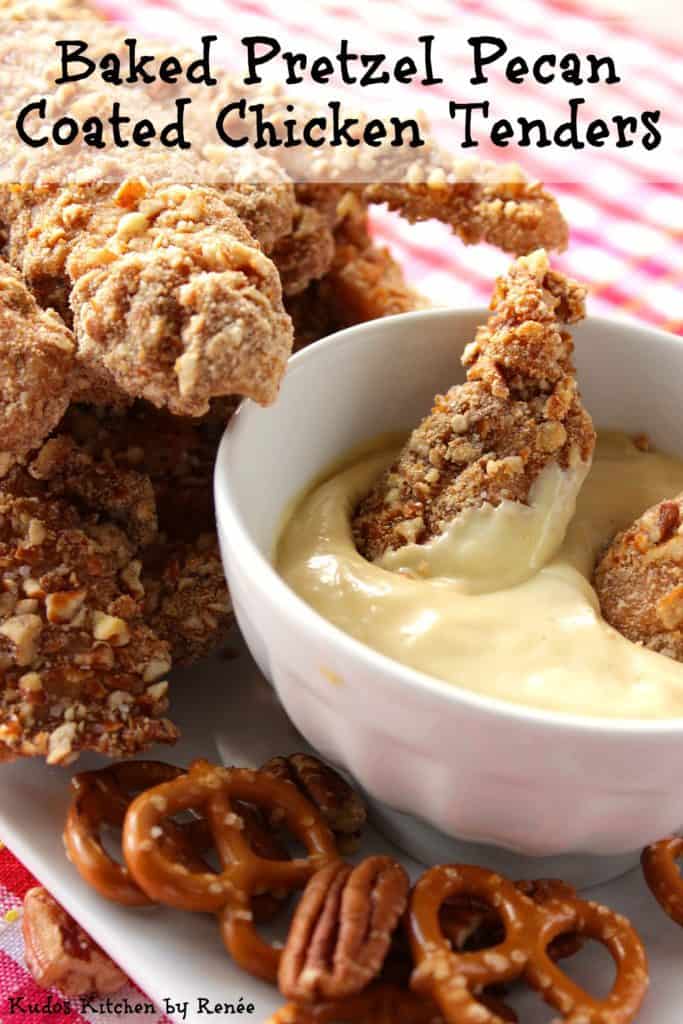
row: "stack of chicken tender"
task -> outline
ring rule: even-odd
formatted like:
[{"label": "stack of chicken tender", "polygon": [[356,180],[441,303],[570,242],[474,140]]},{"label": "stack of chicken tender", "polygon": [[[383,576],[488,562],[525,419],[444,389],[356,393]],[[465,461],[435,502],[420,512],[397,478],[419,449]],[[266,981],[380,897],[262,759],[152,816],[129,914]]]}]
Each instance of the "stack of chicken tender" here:
[{"label": "stack of chicken tender", "polygon": [[[191,155],[127,155],[110,176],[89,152],[67,175],[50,152],[38,172],[18,156],[15,173],[0,183],[0,370],[4,382],[0,429],[0,760],[40,755],[53,764],[71,763],[84,749],[122,758],[156,742],[174,742],[179,732],[167,715],[171,666],[202,658],[223,642],[231,622],[231,606],[217,547],[210,485],[216,448],[225,424],[243,395],[265,405],[275,401],[290,352],[344,326],[421,307],[426,302],[406,284],[399,264],[371,239],[368,206],[383,202],[412,222],[438,217],[467,243],[490,242],[515,255],[565,246],[568,228],[552,196],[515,169],[461,162],[433,146],[388,179],[349,183],[333,160],[319,169],[322,181],[303,181],[299,153],[276,160],[250,151],[238,161],[208,144]],[[93,53],[116,50],[124,35],[81,5],[59,0],[41,3],[0,0],[0,61],[10,52],[17,27],[30,20],[32,37],[46,55],[32,63],[50,79],[49,41],[59,34],[53,20],[89,17],[88,41]],[[226,79],[216,93],[198,90],[192,102],[200,122],[226,103],[239,86]],[[46,82],[17,80],[7,106],[48,90]],[[272,121],[285,106],[286,97],[273,88],[261,96]],[[102,101],[96,86],[85,83],[76,100],[94,111]],[[75,101],[68,90],[50,98],[52,111]]]}]

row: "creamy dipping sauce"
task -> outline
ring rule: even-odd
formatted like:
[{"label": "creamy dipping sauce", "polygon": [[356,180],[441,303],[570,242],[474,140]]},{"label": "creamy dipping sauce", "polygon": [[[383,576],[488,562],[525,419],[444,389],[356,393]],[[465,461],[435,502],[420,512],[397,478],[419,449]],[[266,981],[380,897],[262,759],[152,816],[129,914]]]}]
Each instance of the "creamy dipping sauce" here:
[{"label": "creamy dipping sauce", "polygon": [[[528,508],[501,510],[500,518],[521,513],[522,535],[525,522],[535,524],[525,535],[521,568],[517,553],[516,585],[509,585],[509,570],[499,572],[500,583],[495,587],[496,562],[500,568],[500,538],[509,536],[508,527],[500,531],[493,508],[486,510],[480,523],[454,524],[453,539],[464,536],[473,551],[493,550],[489,559],[468,556],[473,572],[447,552],[444,561],[430,553],[422,564],[417,556],[424,546],[410,545],[401,557],[382,558],[396,572],[365,560],[354,547],[350,519],[354,507],[398,453],[398,446],[376,452],[335,473],[304,497],[283,529],[276,557],[278,571],[295,592],[325,618],[367,645],[412,668],[467,689],[528,706],[591,716],[630,718],[666,718],[683,716],[683,664],[629,642],[603,620],[590,580],[598,551],[619,531],[655,503],[683,492],[683,461],[663,454],[642,452],[623,434],[601,433],[592,466],[580,492],[563,541],[558,545],[559,503],[565,481],[551,475],[537,493],[539,507],[554,510],[558,518],[541,547],[529,543],[540,522]],[[444,564],[457,573],[453,577],[434,575]]]}]

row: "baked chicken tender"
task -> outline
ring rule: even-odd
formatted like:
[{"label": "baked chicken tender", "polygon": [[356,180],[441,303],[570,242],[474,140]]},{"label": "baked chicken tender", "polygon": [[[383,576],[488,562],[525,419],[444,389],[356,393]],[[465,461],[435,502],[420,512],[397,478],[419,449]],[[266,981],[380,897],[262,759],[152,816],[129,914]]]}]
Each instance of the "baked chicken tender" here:
[{"label": "baked chicken tender", "polygon": [[2,682],[0,689],[0,761],[23,756],[44,756],[49,764],[68,764],[84,749],[114,756],[129,756],[156,742],[174,742],[178,731],[163,715],[167,706],[167,674],[171,663],[169,646],[143,621],[139,579],[140,564],[128,539],[118,527],[77,511],[74,505],[56,498],[15,496],[7,493],[0,496],[0,655]]},{"label": "baked chicken tender", "polygon": [[[561,324],[575,323],[585,315],[585,288],[551,269],[544,250],[516,260],[505,277],[498,280],[491,304],[492,315],[463,353],[462,361],[467,370],[467,381],[436,397],[431,413],[417,426],[398,458],[359,505],[353,517],[353,534],[360,553],[374,561],[386,551],[410,544],[422,544],[443,534],[459,514],[468,509],[498,505],[505,499],[527,505],[533,484],[544,469],[553,463],[563,469],[590,465],[596,437],[590,416],[581,404],[572,358],[573,343]],[[577,474],[576,491],[584,476]]]},{"label": "baked chicken tender", "polygon": [[[422,119],[425,138],[418,160],[412,151],[386,146],[373,149],[363,145],[355,161],[349,158],[348,150],[338,151],[333,145],[325,145],[316,151],[315,158],[295,147],[276,149],[276,158],[295,182],[309,183],[313,191],[309,197],[314,206],[316,185],[311,177],[341,192],[352,191],[359,195],[365,204],[386,204],[412,222],[437,219],[447,224],[467,245],[487,241],[515,255],[526,254],[538,248],[564,249],[568,239],[568,227],[555,199],[539,182],[529,180],[517,164],[502,165],[452,154],[429,138],[429,125]],[[280,86],[267,85],[251,91],[250,97],[262,105],[263,119],[271,122],[277,130],[289,116],[287,104],[295,101],[299,115],[308,119],[325,114],[314,101],[304,102],[291,96]],[[219,86],[216,95],[209,98],[214,116],[226,104],[239,98],[244,88],[227,77]],[[226,120],[226,128],[237,127],[241,135],[250,128],[236,115]],[[368,115],[356,110],[359,125],[351,130],[357,141]]]},{"label": "baked chicken tender", "polygon": [[683,661],[683,494],[651,507],[628,528],[619,533],[596,565],[594,583],[604,618],[627,639],[679,661]]},{"label": "baked chicken tender", "polygon": [[525,254],[539,247],[561,250],[567,246],[568,228],[555,199],[539,183],[526,180],[521,174],[508,180],[502,172],[500,179],[462,181],[449,179],[448,169],[434,171],[428,169],[422,182],[378,182],[365,188],[364,195],[370,203],[385,203],[411,223],[435,219],[447,224],[467,245],[487,242],[515,255]]},{"label": "baked chicken tender", "polygon": [[[378,318],[417,310],[429,306],[429,301],[407,283],[401,267],[387,248],[374,242],[370,230],[367,206],[355,193],[347,192],[334,203],[335,214],[332,219],[333,256],[330,266],[321,278],[311,281],[303,292],[285,295],[285,305],[294,325],[294,347],[296,351],[334,331]],[[325,203],[324,186],[310,186],[308,191],[315,189],[316,203]]]},{"label": "baked chicken tender", "polygon": [[5,262],[0,259],[0,375],[2,379],[3,399],[0,408],[0,473],[4,473],[15,459],[27,455],[58,423],[69,403],[75,348],[72,334],[55,313],[41,309],[17,272]]},{"label": "baked chicken tender", "polygon": [[[61,424],[59,437],[44,446],[49,455],[55,444],[78,446],[78,459],[90,458],[95,465],[94,481],[88,485],[91,492],[99,480],[109,477],[118,483],[116,490],[130,495],[119,518],[130,535],[133,528],[140,539],[140,525],[149,525],[149,519],[140,515],[149,507],[142,498],[142,480],[152,491],[159,531],[153,539],[146,533],[140,552],[145,621],[160,637],[169,643],[174,664],[186,664],[210,653],[224,641],[233,622],[232,605],[220,557],[212,498],[212,477],[216,450],[227,418],[234,404],[221,403],[221,411],[212,409],[211,417],[199,421],[173,416],[140,402],[125,412],[72,407]],[[119,510],[110,504],[107,511],[113,518]],[[45,454],[35,460],[44,465]]]},{"label": "baked chicken tender", "polygon": [[209,654],[224,640],[233,620],[232,605],[221,560],[217,535],[212,531],[201,534],[194,540],[162,545],[144,553],[142,580],[145,592],[145,618],[153,630],[170,645],[175,665],[189,664]]},{"label": "baked chicken tender", "polygon": [[42,304],[71,311],[79,361],[97,380],[178,414],[199,416],[208,410],[211,397],[239,393],[266,405],[275,399],[292,345],[292,325],[282,306],[281,287],[277,270],[218,191],[209,187],[153,186],[141,179],[129,179],[120,186],[42,188],[5,186],[0,192],[0,217],[8,226],[8,255],[12,264],[20,270]]}]

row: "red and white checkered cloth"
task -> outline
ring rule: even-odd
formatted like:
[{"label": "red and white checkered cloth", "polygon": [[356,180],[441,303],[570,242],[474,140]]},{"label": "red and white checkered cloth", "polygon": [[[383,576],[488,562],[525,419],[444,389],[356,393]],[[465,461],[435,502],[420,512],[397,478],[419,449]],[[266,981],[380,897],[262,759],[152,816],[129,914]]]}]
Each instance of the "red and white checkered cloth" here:
[{"label": "red and white checkered cloth", "polygon": [[[523,39],[528,52],[576,49],[609,54],[630,67],[626,89],[637,109],[659,107],[670,136],[683,138],[683,46],[652,35],[569,0],[468,0],[370,0],[358,5],[342,0],[301,0],[287,5],[278,0],[139,0],[133,5],[124,0],[99,0],[100,8],[142,34],[187,40],[206,30],[219,33],[226,53],[238,59],[240,37],[249,34],[273,34],[291,39],[303,50],[331,51],[343,36],[370,50],[368,39],[384,39],[391,51],[414,47],[417,35],[434,32],[439,46],[440,69],[454,68],[463,81],[463,39],[490,31]],[[623,314],[683,335],[683,191],[679,161],[661,164],[656,175],[641,152],[585,151],[561,168],[549,150],[526,150],[523,163],[530,174],[552,183],[572,228],[571,246],[555,263],[591,285],[590,311],[603,314]],[[383,211],[372,214],[378,235],[389,243],[403,263],[410,281],[436,302],[463,306],[488,302],[493,279],[508,263],[507,257],[488,247],[465,248],[438,224],[411,225]],[[0,1024],[38,1024],[46,1019],[40,1012],[9,1016],[9,996],[23,994],[27,1005],[45,997],[33,984],[23,962],[20,913],[22,895],[35,882],[6,848],[0,851]],[[510,105],[510,86],[497,74],[486,94],[493,106],[498,95],[503,113]],[[88,1021],[109,1024],[116,1018],[99,1012],[95,1018],[75,1013],[50,1015],[51,1024]],[[126,1015],[127,1024],[161,1024],[164,1016]],[[415,93],[415,104],[434,114],[428,105],[434,99],[423,90]],[[551,115],[557,97],[538,97]],[[140,995],[132,990],[123,993],[134,1003]]]}]

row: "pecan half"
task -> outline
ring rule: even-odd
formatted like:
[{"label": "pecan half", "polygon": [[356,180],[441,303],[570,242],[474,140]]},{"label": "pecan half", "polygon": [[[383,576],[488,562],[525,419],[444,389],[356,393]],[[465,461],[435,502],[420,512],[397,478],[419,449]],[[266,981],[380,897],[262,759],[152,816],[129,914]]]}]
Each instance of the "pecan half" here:
[{"label": "pecan half", "polygon": [[399,864],[387,857],[376,856],[368,858],[355,868],[342,862],[336,862],[316,873],[308,883],[293,919],[281,961],[278,978],[280,989],[286,998],[305,1003],[325,999],[341,999],[360,993],[380,973],[389,949],[392,936],[406,907],[409,882],[407,874]]},{"label": "pecan half", "polygon": [[65,996],[76,996],[88,994],[106,995],[116,992],[127,983],[126,977],[117,966],[66,912],[43,887],[29,889],[24,899],[23,931],[26,963],[36,983],[43,988],[57,987]]},{"label": "pecan half", "polygon": [[[293,782],[308,799],[317,806],[326,822],[335,835],[340,853],[347,855],[357,850],[360,833],[366,821],[367,813],[363,802],[359,795],[340,774],[328,765],[312,755],[299,753],[286,756],[273,757],[261,769],[279,778]],[[271,819],[272,826],[279,827],[283,824],[281,820]]]}]

